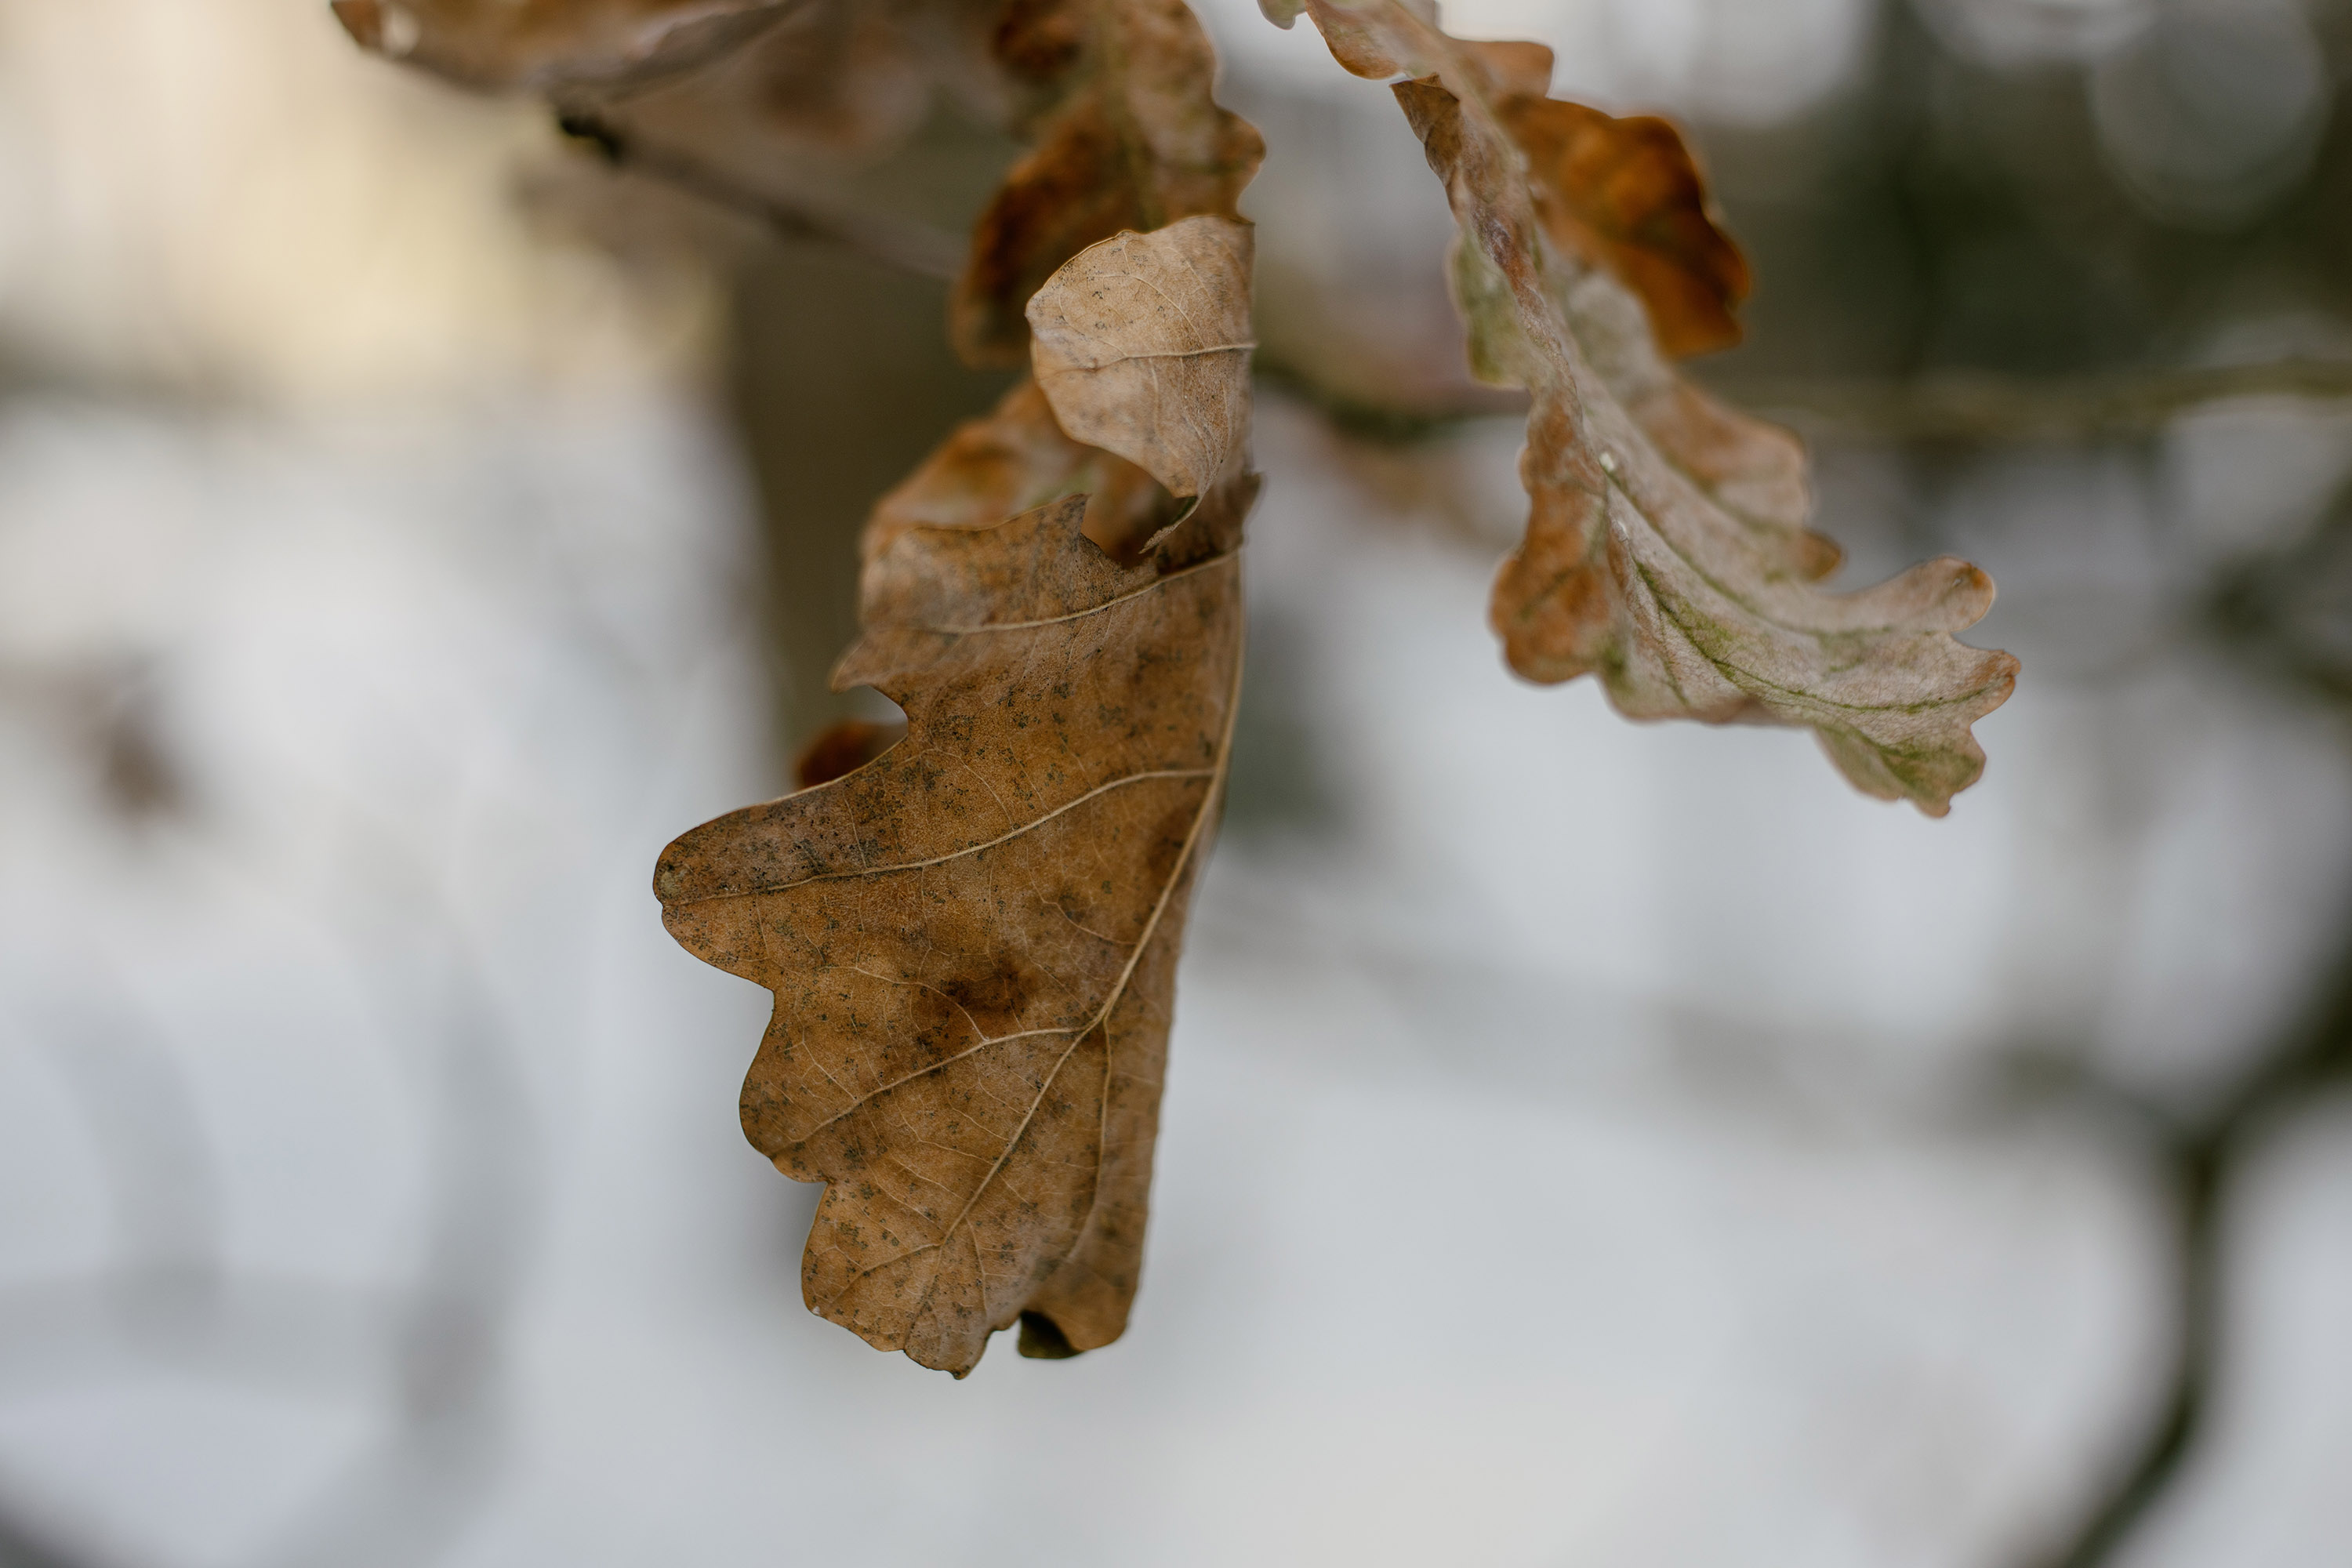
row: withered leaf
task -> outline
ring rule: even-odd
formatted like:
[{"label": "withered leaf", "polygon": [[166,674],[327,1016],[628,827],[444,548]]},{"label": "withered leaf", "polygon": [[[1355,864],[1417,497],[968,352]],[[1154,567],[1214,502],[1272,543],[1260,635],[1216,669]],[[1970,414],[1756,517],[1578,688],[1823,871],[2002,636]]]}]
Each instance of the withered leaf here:
[{"label": "withered leaf", "polygon": [[1037,106],[1024,117],[1034,149],[1014,166],[976,226],[970,259],[951,300],[950,328],[959,350],[975,364],[1017,363],[1029,339],[1024,306],[1045,279],[1086,247],[1126,230],[1150,231],[1199,214],[1237,217],[1236,202],[1263,159],[1264,142],[1250,124],[1219,107],[1213,98],[1215,54],[1183,0],[1021,0],[1008,7],[993,47],[1001,68],[1027,87]]},{"label": "withered leaf", "polygon": [[1836,559],[1794,511],[1802,477],[1761,427],[1683,390],[1601,259],[1546,234],[1520,153],[1495,103],[1495,69],[1398,0],[1308,0],[1340,63],[1361,75],[1414,74],[1393,89],[1446,188],[1463,236],[1455,273],[1481,374],[1527,385],[1533,398],[1521,475],[1531,501],[1527,538],[1498,574],[1491,616],[1514,669],[1538,681],[1598,672],[1616,707],[1632,716],[1749,719],[1810,727],[1856,787],[1940,816],[1984,764],[1969,726],[2003,701],[2014,684],[2016,660],[1953,640],[1990,608],[1993,585],[1977,568],[1950,558],[1927,563],[1869,591],[1838,595],[1811,585]]},{"label": "withered leaf", "polygon": [[1744,256],[1716,223],[1697,166],[1673,124],[1656,117],[1616,118],[1580,104],[1530,96],[1512,96],[1497,105],[1500,119],[1528,156],[1538,216],[1559,250],[1592,257],[1633,290],[1646,306],[1660,350],[1676,358],[1733,346],[1742,334],[1732,309],[1750,292],[1751,279]]},{"label": "withered leaf", "polygon": [[1118,566],[1077,531],[1085,499],[1074,495],[989,528],[907,527],[867,568],[866,633],[837,670],[836,686],[876,685],[907,710],[907,738],[876,761],[831,783],[721,818],[682,837],[663,855],[655,881],[670,931],[698,956],[774,990],[776,1009],[742,1093],[746,1133],[787,1175],[828,1183],[803,1259],[807,1304],[878,1346],[961,1375],[977,1363],[990,1333],[1034,1313],[1078,1351],[1117,1339],[1137,1285],[1174,973],[1187,903],[1225,773],[1240,664],[1239,527],[1250,488],[1236,485],[1139,566]]},{"label": "withered leaf", "polygon": [[1465,64],[1475,68],[1496,117],[1526,155],[1531,195],[1548,237],[1559,250],[1605,268],[1637,296],[1648,312],[1657,348],[1676,359],[1735,345],[1742,334],[1733,310],[1751,291],[1752,280],[1745,258],[1720,225],[1697,163],[1672,122],[1650,116],[1618,118],[1580,104],[1548,98],[1554,57],[1549,47],[1530,42],[1457,42]]},{"label": "withered leaf", "polygon": [[1188,903],[1226,774],[1241,669],[1240,536],[1257,483],[1237,459],[1247,418],[1245,374],[1128,378],[1117,366],[1182,330],[1145,310],[1075,309],[1114,275],[1175,288],[1192,272],[1218,281],[1207,332],[1247,335],[1247,229],[1212,219],[1171,237],[1125,237],[1123,273],[1079,261],[1050,284],[1038,369],[1062,364],[1054,405],[1151,455],[1160,430],[1223,429],[1221,441],[1173,445],[1212,469],[1198,505],[1135,559],[1117,559],[1087,536],[1088,481],[1156,501],[1120,500],[1105,530],[1128,542],[1169,494],[1131,461],[1070,438],[1034,381],[1015,388],[991,416],[967,424],[875,510],[864,542],[861,637],[835,672],[836,689],[873,685],[905,710],[905,738],[877,752],[878,733],[848,735],[810,771],[837,777],[694,829],[665,851],[655,878],[669,930],[694,953],[773,990],[776,1009],[742,1093],[746,1135],[788,1175],[827,1184],[803,1262],[808,1306],[876,1344],[962,1376],[996,1331],[1020,1322],[1024,1354],[1054,1357],[1094,1349],[1119,1337],[1138,1283],[1174,973]]},{"label": "withered leaf", "polygon": [[1088,247],[1058,271],[1028,302],[1036,379],[1067,435],[1134,461],[1177,497],[1200,496],[1231,466],[1248,437],[1252,230],[1243,222],[1200,215],[1148,234],[1125,233]]},{"label": "withered leaf", "polygon": [[802,0],[332,0],[332,10],[356,41],[370,49],[405,60],[458,81],[485,88],[542,88],[640,79],[688,67],[732,48],[793,10]]}]

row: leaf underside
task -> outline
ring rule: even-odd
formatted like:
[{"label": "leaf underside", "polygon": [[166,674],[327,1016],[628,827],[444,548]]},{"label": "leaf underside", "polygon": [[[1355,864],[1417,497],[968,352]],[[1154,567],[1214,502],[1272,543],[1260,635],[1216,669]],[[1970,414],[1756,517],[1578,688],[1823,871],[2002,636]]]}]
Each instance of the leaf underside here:
[{"label": "leaf underside", "polygon": [[[1812,728],[1832,760],[1858,789],[1940,816],[1984,765],[1969,726],[2007,699],[2017,661],[1954,640],[1991,605],[1991,580],[1966,562],[1941,558],[1860,594],[1831,594],[1813,585],[1837,561],[1834,548],[1808,531],[1801,452],[1792,438],[1716,405],[1675,374],[1659,344],[1660,286],[1634,287],[1622,248],[1593,242],[1589,224],[1543,220],[1577,196],[1553,186],[1566,160],[1538,137],[1533,160],[1510,126],[1551,123],[1512,88],[1531,61],[1451,38],[1400,0],[1309,0],[1307,5],[1341,64],[1360,76],[1405,79],[1393,90],[1446,190],[1462,235],[1454,271],[1479,374],[1528,387],[1532,402],[1521,475],[1531,502],[1526,539],[1497,574],[1490,616],[1514,669],[1540,682],[1597,673],[1616,707],[1632,717],[1755,721]],[[1645,253],[1744,287],[1695,227]]]}]

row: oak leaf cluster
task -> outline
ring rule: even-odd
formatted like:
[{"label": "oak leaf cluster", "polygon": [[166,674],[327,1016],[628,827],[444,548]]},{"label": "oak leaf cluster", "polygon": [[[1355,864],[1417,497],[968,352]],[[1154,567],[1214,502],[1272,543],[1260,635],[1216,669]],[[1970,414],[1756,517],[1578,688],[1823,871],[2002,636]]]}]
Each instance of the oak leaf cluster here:
[{"label": "oak leaf cluster", "polygon": [[[1216,57],[1184,0],[334,0],[360,43],[475,86],[541,91],[567,114],[771,159],[902,142],[944,98],[1027,145],[977,221],[952,291],[949,334],[969,361],[1029,367],[992,412],[961,427],[874,509],[862,539],[861,635],[833,679],[892,697],[906,725],[836,725],[802,757],[797,792],[694,828],[664,851],[654,881],[669,931],[696,955],[772,990],[776,1005],[741,1097],[746,1134],[786,1175],[826,1184],[803,1262],[808,1306],[879,1346],[962,1376],[995,1331],[1019,1324],[1024,1354],[1067,1356],[1118,1338],[1139,1281],[1152,1156],[1183,925],[1227,779],[1243,659],[1242,536],[1260,483],[1249,459],[1252,230],[1240,207],[1265,150],[1257,131],[1215,100]],[[1489,616],[1511,668],[1538,683],[1592,673],[1628,716],[1804,726],[1857,788],[1940,816],[1983,767],[1969,726],[2009,695],[2016,662],[1954,639],[1990,606],[1991,583],[1966,562],[1936,560],[1858,594],[1822,588],[1840,553],[1811,529],[1805,454],[1793,437],[1723,405],[1681,374],[1676,359],[1733,343],[1751,278],[1675,128],[1552,99],[1549,50],[1452,38],[1413,0],[1264,0],[1276,26],[1309,18],[1346,71],[1391,85],[1460,226],[1450,268],[1476,375],[1528,393],[1527,534],[1497,573]]]}]

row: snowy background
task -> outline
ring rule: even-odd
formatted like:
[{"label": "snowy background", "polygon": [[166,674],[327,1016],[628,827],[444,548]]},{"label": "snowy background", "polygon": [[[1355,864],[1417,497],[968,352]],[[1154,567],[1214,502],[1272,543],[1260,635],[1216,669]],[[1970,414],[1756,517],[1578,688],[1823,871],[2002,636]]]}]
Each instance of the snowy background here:
[{"label": "snowy background", "polygon": [[[2158,1131],[2250,1071],[2340,967],[2352,859],[2352,774],[2340,713],[2204,636],[2195,608],[2217,572],[2308,534],[2352,467],[2347,405],[2246,401],[2197,411],[2135,446],[1991,445],[1937,460],[1832,432],[1818,445],[1823,519],[1862,582],[1947,547],[1988,567],[2003,596],[1975,638],[2024,658],[2017,698],[1978,727],[1993,764],[1942,823],[1853,795],[1801,733],[1628,726],[1590,685],[1536,690],[1505,676],[1483,621],[1486,584],[1517,521],[1512,422],[1468,419],[1404,447],[1365,443],[1279,390],[1262,404],[1250,678],[1230,812],[1182,970],[1145,1285],[1123,1342],[1071,1363],[993,1353],[961,1384],[873,1351],[799,1305],[797,1252],[813,1201],[741,1142],[734,1101],[768,999],[674,946],[646,886],[655,854],[678,830],[781,788],[790,734],[757,487],[725,386],[726,289],[689,268],[627,267],[520,216],[513,169],[551,153],[533,113],[462,100],[355,55],[320,7],[284,0],[10,0],[0,7],[0,1563],[175,1568],[311,1564],[1647,1564],[1892,1568],[2027,1564],[2066,1537],[2159,1412],[2179,1333],[2176,1223]],[[2324,1086],[2279,1102],[2222,1189],[2220,1370],[2187,1466],[2118,1562],[2297,1568],[2352,1555],[2352,1101]],[[1430,297],[1444,213],[1390,106],[1234,0],[1206,9],[1276,153],[1253,200],[1272,275]],[[1854,0],[1487,0],[1450,9],[1464,31],[1544,36],[1564,50],[1561,88],[1738,129],[1796,118],[1868,67],[1883,9]],[[2117,0],[1944,0],[1915,8],[1949,47],[2106,80],[2117,166],[2161,200],[2206,200],[2197,157],[2131,142],[2132,72],[2173,14]],[[2342,326],[2269,303],[2216,316],[2192,347],[2208,360],[2341,352]],[[2311,13],[2253,6],[2255,39],[2309,39],[2315,92],[2334,91]],[[2281,119],[2261,156],[2321,133]]]}]

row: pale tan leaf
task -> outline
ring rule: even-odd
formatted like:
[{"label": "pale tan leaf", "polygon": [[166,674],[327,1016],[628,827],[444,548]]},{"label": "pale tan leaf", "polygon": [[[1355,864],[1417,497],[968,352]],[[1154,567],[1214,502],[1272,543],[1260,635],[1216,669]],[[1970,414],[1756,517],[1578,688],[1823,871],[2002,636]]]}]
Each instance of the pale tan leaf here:
[{"label": "pale tan leaf", "polygon": [[1125,233],[1090,247],[1055,273],[1027,305],[1036,377],[1062,428],[1076,440],[1108,450],[1139,465],[1176,496],[1200,496],[1234,461],[1248,436],[1252,230],[1244,223],[1204,214],[1147,234]]},{"label": "pale tan leaf", "polygon": [[1480,373],[1527,385],[1533,398],[1521,474],[1531,501],[1527,538],[1497,575],[1491,616],[1515,669],[1549,682],[1596,672],[1619,709],[1633,716],[1763,721],[1813,728],[1832,759],[1858,788],[1940,816],[1984,764],[1969,726],[2010,694],[2017,662],[1953,639],[1990,607],[1991,582],[1963,561],[1936,560],[1862,594],[1827,594],[1811,584],[1835,557],[1801,525],[1801,471],[1782,438],[1679,385],[1625,289],[1597,264],[1548,242],[1521,151],[1496,110],[1495,67],[1397,0],[1310,0],[1308,8],[1343,64],[1363,75],[1417,74],[1394,90],[1444,182],[1465,241],[1455,269]]}]

